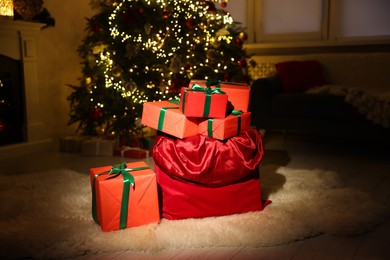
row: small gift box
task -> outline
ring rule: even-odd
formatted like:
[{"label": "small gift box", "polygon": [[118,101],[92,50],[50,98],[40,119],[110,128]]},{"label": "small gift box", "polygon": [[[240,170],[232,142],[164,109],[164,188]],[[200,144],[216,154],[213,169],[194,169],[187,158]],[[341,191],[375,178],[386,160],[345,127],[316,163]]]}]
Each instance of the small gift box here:
[{"label": "small gift box", "polygon": [[60,151],[63,152],[77,153],[81,151],[81,146],[83,142],[91,138],[92,137],[86,136],[80,136],[76,135],[72,136],[60,137]]},{"label": "small gift box", "polygon": [[212,89],[210,86],[204,87],[194,84],[189,88],[182,88],[180,102],[179,107],[182,112],[188,117],[218,118],[224,118],[226,115],[227,104],[228,100],[228,96],[218,87]]},{"label": "small gift box", "polygon": [[187,118],[179,109],[179,105],[168,101],[157,101],[155,102],[145,102],[143,105],[143,109],[141,122],[142,124],[171,135],[179,138],[183,138],[191,136],[198,134],[198,118]]},{"label": "small gift box", "polygon": [[145,162],[136,162],[132,163],[124,163],[119,165],[99,167],[90,169],[90,174],[92,193],[92,214],[94,219],[101,227],[102,231],[106,232],[153,223],[158,223],[160,220],[158,200],[157,186],[155,173],[149,168]]},{"label": "small gift box", "polygon": [[[233,105],[235,110],[240,110],[244,112],[248,112],[248,106],[249,102],[250,90],[248,85],[243,83],[227,82],[219,82],[221,90],[227,94],[228,95],[228,99],[232,104]],[[208,81],[202,80],[192,80],[190,81],[190,85],[191,87],[194,83],[203,87],[207,87]]]},{"label": "small gift box", "polygon": [[95,156],[112,156],[114,147],[115,141],[111,140],[106,140],[99,138],[92,138],[81,143],[81,151],[82,155]]},{"label": "small gift box", "polygon": [[235,110],[232,114],[222,119],[208,119],[204,121],[199,124],[199,134],[203,135],[217,139],[222,140],[238,135],[242,130],[246,130],[250,129],[251,116],[251,112],[243,113]]},{"label": "small gift box", "polygon": [[150,150],[137,147],[133,147],[123,146],[122,147],[114,149],[113,155],[116,156],[126,157],[131,158],[142,159],[146,158],[150,156]]}]

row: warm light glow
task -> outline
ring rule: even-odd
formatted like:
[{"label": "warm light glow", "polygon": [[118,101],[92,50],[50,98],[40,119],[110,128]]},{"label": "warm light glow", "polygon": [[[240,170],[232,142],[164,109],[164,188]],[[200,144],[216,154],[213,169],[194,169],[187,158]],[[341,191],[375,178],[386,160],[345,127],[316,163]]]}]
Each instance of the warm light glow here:
[{"label": "warm light glow", "polygon": [[13,0],[1,0],[0,5],[0,16],[2,16],[12,18],[14,15],[14,11]]},{"label": "warm light glow", "polygon": [[[191,78],[200,71],[208,70],[216,74],[222,74],[235,59],[222,51],[216,50],[221,46],[234,43],[234,38],[229,29],[233,23],[232,17],[226,12],[209,11],[202,0],[117,0],[113,10],[108,18],[109,39],[95,41],[87,47],[91,48],[87,54],[88,67],[93,72],[84,80],[91,96],[89,100],[94,106],[104,112],[110,109],[111,105],[105,104],[101,96],[108,94],[126,99],[126,106],[123,110],[110,115],[108,122],[114,122],[128,116],[137,116],[138,111],[144,102],[167,99],[172,94],[171,89],[180,87],[184,78]],[[157,15],[156,19],[162,17],[162,23],[153,23],[153,19],[138,28],[131,27],[129,24],[142,17],[142,13],[151,10]],[[142,63],[137,62],[144,52],[154,63]],[[111,42],[124,47],[123,49],[113,50]],[[144,83],[140,78],[153,80]],[[125,62],[129,62],[128,66],[122,67]],[[106,87],[107,92],[100,89]],[[205,81],[210,76],[204,76]],[[214,0],[210,2],[219,2]]]}]

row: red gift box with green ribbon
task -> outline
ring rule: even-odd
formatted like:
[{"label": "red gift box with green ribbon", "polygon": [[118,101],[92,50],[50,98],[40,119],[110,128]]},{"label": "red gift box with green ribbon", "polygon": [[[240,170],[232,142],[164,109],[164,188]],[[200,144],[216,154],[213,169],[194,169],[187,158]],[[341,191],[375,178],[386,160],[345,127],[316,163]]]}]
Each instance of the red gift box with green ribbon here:
[{"label": "red gift box with green ribbon", "polygon": [[221,119],[208,119],[204,121],[199,124],[199,134],[213,138],[217,139],[222,140],[238,135],[241,131],[250,129],[251,112],[243,112],[238,110],[234,110],[230,115],[225,118]]},{"label": "red gift box with green ribbon", "polygon": [[179,109],[179,105],[175,103],[168,101],[158,101],[154,102],[145,102],[143,105],[143,109],[141,123],[152,128],[165,133],[179,138],[183,138],[196,135],[198,134],[198,127],[199,119],[186,117]]},{"label": "red gift box with green ribbon", "polygon": [[[226,93],[221,90],[219,85],[219,81],[207,81],[206,83],[207,87],[203,87],[197,84],[193,84],[190,88],[182,88],[180,102],[179,107],[183,114],[189,117],[216,118],[223,118],[226,116],[226,112],[228,100]],[[215,85],[215,89],[210,87]]]},{"label": "red gift box with green ribbon", "polygon": [[[250,90],[248,85],[244,83],[229,82],[225,82],[221,81],[223,82],[219,82],[220,89],[227,94],[228,98],[228,101],[230,101],[234,107],[235,110],[240,110],[244,112],[248,112],[248,106],[249,102]],[[191,86],[194,84],[196,84],[203,87],[207,87],[208,82],[209,81],[193,79],[195,80],[191,80],[189,85]],[[212,89],[215,86],[211,86]]]},{"label": "red gift box with green ribbon", "polygon": [[160,219],[156,178],[155,172],[151,170],[145,162],[141,161],[140,162],[126,163],[110,166],[99,167],[90,169],[90,174],[92,194],[92,214],[94,221],[101,226],[102,231],[106,232],[153,223],[159,223]]}]

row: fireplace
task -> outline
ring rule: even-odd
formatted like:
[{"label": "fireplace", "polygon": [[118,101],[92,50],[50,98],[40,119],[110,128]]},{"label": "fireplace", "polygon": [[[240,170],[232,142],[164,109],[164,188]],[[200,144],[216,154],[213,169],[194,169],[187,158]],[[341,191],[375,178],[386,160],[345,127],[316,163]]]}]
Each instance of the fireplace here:
[{"label": "fireplace", "polygon": [[35,47],[40,30],[44,24],[21,21],[0,20],[0,76],[1,84],[0,91],[0,129],[0,156],[1,158],[17,155],[22,155],[34,151],[51,149],[51,141],[47,136],[40,114],[39,87],[38,83],[37,64],[38,59]]},{"label": "fireplace", "polygon": [[25,111],[22,78],[22,72],[20,62],[11,58],[1,55],[0,56],[0,146],[24,142],[26,141],[25,120]]}]

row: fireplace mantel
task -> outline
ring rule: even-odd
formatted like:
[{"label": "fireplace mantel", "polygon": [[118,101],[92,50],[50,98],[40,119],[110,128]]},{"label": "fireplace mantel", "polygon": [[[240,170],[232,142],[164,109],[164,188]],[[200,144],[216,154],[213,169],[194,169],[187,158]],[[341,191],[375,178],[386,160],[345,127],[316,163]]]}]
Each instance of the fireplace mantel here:
[{"label": "fireplace mantel", "polygon": [[40,30],[45,24],[21,21],[0,20],[0,54],[10,57],[21,62],[23,74],[24,93],[25,97],[27,137],[25,142],[13,145],[0,146],[0,158],[21,155],[35,151],[51,148],[51,139],[47,135],[44,125],[41,119],[38,78],[37,71],[37,62],[36,43]]}]

